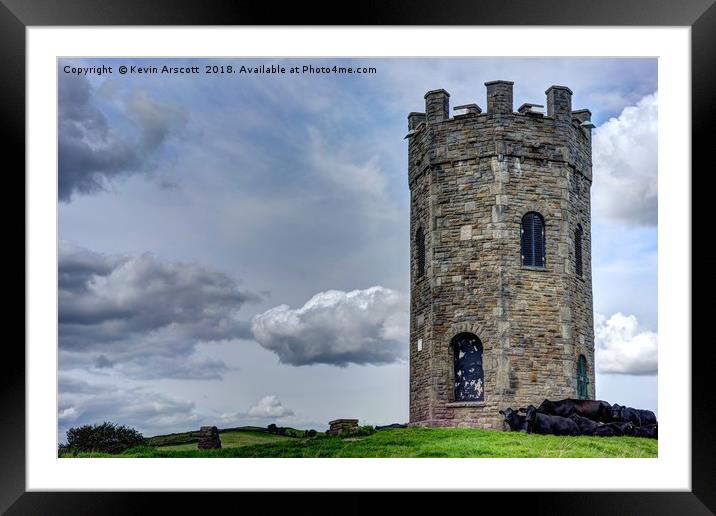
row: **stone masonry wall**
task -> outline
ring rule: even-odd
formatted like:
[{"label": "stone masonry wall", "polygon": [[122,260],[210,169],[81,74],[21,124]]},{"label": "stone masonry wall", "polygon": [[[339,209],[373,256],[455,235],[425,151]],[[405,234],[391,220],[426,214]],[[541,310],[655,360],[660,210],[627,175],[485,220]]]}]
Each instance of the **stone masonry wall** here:
[{"label": "stone masonry wall", "polygon": [[[590,380],[588,397],[594,397],[594,341],[592,307],[590,214],[591,160],[591,135],[578,124],[590,118],[587,110],[571,112],[571,90],[555,86],[546,92],[551,116],[512,112],[512,82],[494,81],[488,84],[488,111],[448,117],[448,93],[439,89],[426,94],[427,118],[418,112],[410,114],[409,173],[411,204],[410,423],[415,425],[438,426],[474,426],[503,429],[499,409],[540,403],[544,398],[576,397],[577,357],[586,356]],[[452,338],[460,332],[474,333],[483,343],[485,402],[458,403],[454,402]],[[527,211],[537,211],[544,217],[546,234],[546,268],[522,268],[520,254],[520,221]],[[423,278],[417,278],[415,236],[419,226],[425,231],[426,269]],[[574,231],[579,223],[583,229],[583,278],[577,278],[574,269]],[[418,352],[418,339],[422,339],[422,350]]]}]

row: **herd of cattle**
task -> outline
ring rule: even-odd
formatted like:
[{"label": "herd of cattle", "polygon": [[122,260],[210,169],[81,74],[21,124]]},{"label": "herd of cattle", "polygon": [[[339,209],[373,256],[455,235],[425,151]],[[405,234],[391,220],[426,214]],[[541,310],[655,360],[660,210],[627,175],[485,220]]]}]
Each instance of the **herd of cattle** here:
[{"label": "herd of cattle", "polygon": [[637,409],[616,404],[612,405],[605,401],[568,399],[557,401],[545,400],[537,407],[530,405],[526,408],[519,408],[517,412],[511,408],[499,411],[503,416],[511,431],[519,431],[540,434],[567,435],[620,436],[625,435],[658,439],[658,429],[656,416],[652,411]]}]

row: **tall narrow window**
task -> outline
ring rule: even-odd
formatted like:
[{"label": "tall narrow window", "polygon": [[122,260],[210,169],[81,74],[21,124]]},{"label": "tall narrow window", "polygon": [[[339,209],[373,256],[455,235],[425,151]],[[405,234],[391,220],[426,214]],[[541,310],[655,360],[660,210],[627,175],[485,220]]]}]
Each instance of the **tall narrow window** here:
[{"label": "tall narrow window", "polygon": [[575,249],[575,271],[578,277],[582,277],[583,273],[582,262],[582,237],[583,231],[582,226],[578,223],[575,233],[574,241]]},{"label": "tall narrow window", "polygon": [[577,370],[577,393],[579,399],[588,399],[588,385],[589,381],[587,373],[587,364],[586,359],[584,355],[580,355],[578,359]]},{"label": "tall narrow window", "polygon": [[415,241],[417,257],[417,267],[416,276],[419,278],[423,276],[425,272],[425,237],[423,229],[419,228],[416,233]]},{"label": "tall narrow window", "polygon": [[529,212],[522,217],[521,232],[521,258],[523,266],[545,267],[545,236],[544,219],[539,213],[533,212]]}]

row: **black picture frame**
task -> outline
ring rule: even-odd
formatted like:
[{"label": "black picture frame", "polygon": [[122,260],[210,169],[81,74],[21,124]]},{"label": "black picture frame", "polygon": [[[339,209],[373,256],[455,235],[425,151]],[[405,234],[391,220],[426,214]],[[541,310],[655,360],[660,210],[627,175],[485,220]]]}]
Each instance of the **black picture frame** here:
[{"label": "black picture frame", "polygon": [[[692,168],[699,171],[699,189],[692,188],[693,195],[708,195],[704,177],[715,173],[709,159],[714,140],[716,81],[716,0],[683,0],[674,3],[661,0],[582,0],[524,0],[431,2],[424,0],[356,3],[340,10],[329,2],[271,4],[267,2],[243,2],[224,0],[67,0],[0,0],[0,62],[3,150],[6,178],[21,182],[20,189],[25,192],[24,180],[17,171],[25,169],[25,68],[26,46],[25,31],[28,26],[153,25],[524,25],[577,26],[690,26],[692,41]],[[488,493],[469,493],[483,508],[485,503],[507,504],[507,512],[525,512],[541,514],[712,514],[716,509],[716,461],[713,412],[716,402],[710,380],[713,369],[711,343],[692,341],[692,492]],[[206,505],[206,493],[190,497],[185,493],[133,493],[25,492],[25,354],[17,340],[6,339],[0,386],[0,510],[12,514],[127,514],[148,512],[147,504],[159,501],[163,511],[218,510]],[[377,510],[378,495],[353,493],[337,503],[332,496],[310,497],[302,495],[270,494],[271,512],[308,508],[321,511],[324,504],[339,504],[351,513]],[[244,511],[267,503],[266,493],[239,493],[221,496],[241,497]],[[408,511],[411,504],[425,505],[424,495],[404,496],[400,509]],[[708,303],[699,305],[693,297],[694,321],[707,320]],[[708,221],[692,212],[692,236]],[[710,292],[713,280],[708,277],[699,279],[700,290]],[[6,220],[16,219],[16,208],[5,202]],[[25,254],[18,256],[10,258],[25,271]],[[692,209],[710,204],[693,197]],[[707,265],[716,265],[716,258],[707,258]],[[15,311],[25,304],[14,302]]]}]

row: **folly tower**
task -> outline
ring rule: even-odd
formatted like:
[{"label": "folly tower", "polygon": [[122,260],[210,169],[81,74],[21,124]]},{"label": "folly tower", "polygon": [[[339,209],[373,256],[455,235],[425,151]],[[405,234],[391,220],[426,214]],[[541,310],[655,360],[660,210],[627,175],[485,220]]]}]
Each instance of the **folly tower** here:
[{"label": "folly tower", "polygon": [[594,337],[592,304],[590,190],[592,181],[590,110],[572,111],[570,88],[552,85],[546,92],[547,113],[539,112],[537,104],[524,104],[513,113],[513,83],[506,81],[487,82],[487,112],[474,104],[455,107],[462,112],[449,117],[449,93],[441,89],[425,94],[425,112],[408,115],[409,169],[411,208],[410,424],[425,426],[466,426],[504,428],[499,409],[540,403],[544,398],[594,398]]}]

